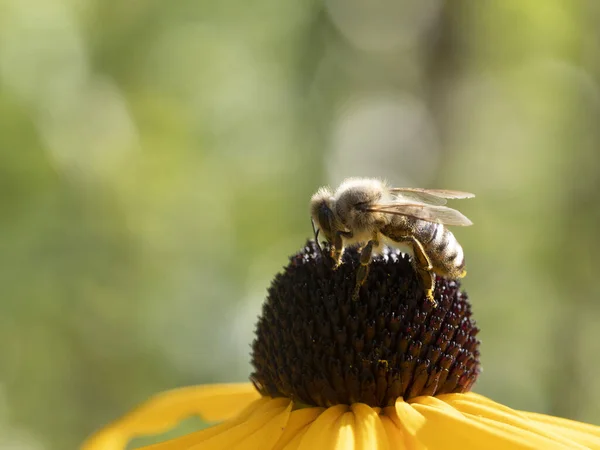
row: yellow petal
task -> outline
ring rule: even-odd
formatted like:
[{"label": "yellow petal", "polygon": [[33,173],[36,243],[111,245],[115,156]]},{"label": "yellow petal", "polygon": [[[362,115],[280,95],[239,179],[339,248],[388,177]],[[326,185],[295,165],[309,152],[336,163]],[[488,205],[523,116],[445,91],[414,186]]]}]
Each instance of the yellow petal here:
[{"label": "yellow petal", "polygon": [[594,449],[600,449],[600,427],[584,423],[582,423],[566,419],[549,416],[541,414],[526,412],[521,412],[522,415],[538,423],[550,426],[558,432],[581,444]]},{"label": "yellow petal", "polygon": [[574,420],[564,419],[561,417],[548,416],[544,414],[533,413],[529,412],[519,411],[520,413],[537,422],[559,427],[566,428],[600,437],[600,427],[596,425],[590,425],[589,423],[577,422]]},{"label": "yellow petal", "polygon": [[238,414],[248,405],[261,397],[254,387],[251,383],[234,383],[230,384],[222,384],[201,386],[197,387],[194,393],[195,398],[190,397],[189,399],[197,403],[197,412],[205,421],[212,422],[226,420]]},{"label": "yellow petal", "polygon": [[81,450],[121,450],[125,449],[129,440],[129,436],[123,434],[118,432],[106,431],[107,432],[102,431],[93,435],[81,445]]},{"label": "yellow petal", "polygon": [[477,404],[482,405],[486,405],[493,408],[504,411],[509,412],[515,411],[509,407],[496,402],[484,396],[471,392],[466,393],[456,394],[447,394],[441,395],[437,397],[450,405],[454,407],[462,402],[468,401],[468,402]]},{"label": "yellow petal", "polygon": [[[276,399],[263,398],[255,402],[237,417],[216,426],[161,443],[148,446],[142,449],[147,450],[191,450],[195,449],[210,450],[225,450],[234,449],[238,445],[245,443],[246,449],[271,448],[261,446],[265,442],[271,442],[271,446],[279,437],[287,422],[292,405],[289,399],[280,398]],[[261,439],[257,444],[256,439]]]},{"label": "yellow petal", "polygon": [[298,450],[301,444],[304,437],[308,430],[310,425],[308,425],[303,428],[299,430],[297,434],[283,447],[281,447],[282,449],[289,450]]},{"label": "yellow petal", "polygon": [[402,430],[397,426],[391,418],[386,415],[381,415],[381,422],[386,434],[389,448],[396,450],[404,449],[411,450],[415,449],[417,447],[409,447],[410,444],[407,443],[404,435]]},{"label": "yellow petal", "polygon": [[162,433],[176,426],[181,420],[192,415],[199,415],[207,421],[223,420],[238,413],[260,396],[249,382],[240,384],[228,384],[187,387],[164,392],[153,397],[121,419],[111,424],[88,439],[82,446],[82,450],[122,450],[130,439],[137,436]]},{"label": "yellow petal", "polygon": [[358,449],[356,442],[356,437],[355,433],[356,429],[356,419],[353,412],[349,411],[342,414],[332,429],[332,433],[334,437],[334,445],[330,447],[324,447],[328,450],[351,450]]},{"label": "yellow petal", "polygon": [[452,408],[442,400],[432,397],[420,397],[410,405],[425,417],[425,424],[415,435],[425,444],[428,449],[461,450],[478,450],[483,448],[491,450],[517,449],[572,450],[582,447],[567,445],[544,434],[538,434],[537,430],[529,430],[526,426],[520,427],[498,421],[485,417],[480,417],[469,414],[463,414],[459,411]]},{"label": "yellow petal", "polygon": [[600,437],[600,426],[593,425],[581,422],[579,422],[567,419],[530,412],[526,412],[518,411],[522,414],[535,421],[551,425],[574,430]]},{"label": "yellow petal", "polygon": [[465,414],[492,420],[503,424],[512,426],[544,436],[568,447],[577,448],[585,448],[576,443],[579,442],[560,432],[560,429],[528,419],[526,416],[503,405],[498,404],[486,399],[485,400],[480,397],[468,396],[462,396],[464,397],[452,400],[454,406]]},{"label": "yellow petal", "polygon": [[[317,418],[324,410],[324,408],[319,408],[315,407],[313,408],[304,408],[297,410],[291,412],[287,425],[286,425],[282,435],[273,448],[273,450],[280,450],[289,448],[288,445],[292,441],[299,436],[303,436],[304,432],[308,430],[308,426],[317,419]],[[296,445],[299,445],[300,440],[296,439],[297,441]]]},{"label": "yellow petal", "polygon": [[547,436],[573,448],[600,448],[600,427],[570,420],[533,413],[516,411],[504,405],[499,404],[483,396],[473,393],[459,395],[455,394],[440,397],[463,412],[479,416],[483,416],[531,430],[536,430],[540,434]]},{"label": "yellow petal", "polygon": [[170,440],[166,442],[149,446],[151,448],[160,448],[164,450],[188,448],[202,440],[206,440],[213,436],[224,433],[233,428],[245,422],[255,414],[261,414],[262,412],[271,408],[270,398],[262,398],[257,400],[247,407],[236,417],[218,425],[205,429],[195,433],[191,433],[176,439]]},{"label": "yellow petal", "polygon": [[377,411],[365,404],[358,403],[351,406],[352,411],[355,415],[356,423],[355,429],[356,439],[356,449],[363,450],[389,450],[387,435]]},{"label": "yellow petal", "polygon": [[311,424],[301,440],[297,448],[300,450],[335,449],[339,433],[339,428],[338,419],[350,409],[347,405],[337,405],[327,409]]},{"label": "yellow petal", "polygon": [[[83,446],[81,450],[123,450],[132,436],[127,429],[119,427],[118,423],[108,428],[104,429],[90,438]],[[261,398],[245,408],[236,418],[229,421],[207,429],[202,431],[208,434],[217,434],[234,426],[238,423],[241,423],[269,402],[269,398]],[[180,438],[183,446],[192,444],[197,439],[190,434]],[[185,438],[190,438],[190,443],[186,444]]]},{"label": "yellow petal", "polygon": [[[400,430],[404,440],[403,443],[404,447],[398,446],[395,448],[404,448],[412,450],[422,450],[426,449],[425,445],[418,439],[417,434],[425,425],[426,418],[417,411],[409,404],[400,398],[394,407],[388,407],[384,409],[384,414],[391,419],[395,426]],[[390,433],[388,429],[388,435]]]},{"label": "yellow petal", "polygon": [[[288,402],[287,406],[280,406],[273,409],[262,414],[255,414],[249,420],[238,426],[193,447],[189,450],[232,450],[271,449],[279,439],[283,432],[288,421],[293,404],[286,399]],[[281,399],[273,400],[275,403]]]},{"label": "yellow petal", "polygon": [[124,450],[130,438],[141,435],[160,433],[174,426],[185,417],[196,414],[210,420],[226,419],[242,409],[235,418],[204,430],[144,448],[148,450],[370,450],[535,450],[578,450],[600,449],[600,427],[539,414],[516,411],[477,394],[448,394],[435,397],[418,397],[407,402],[400,400],[392,407],[385,408],[381,414],[380,408],[372,408],[364,404],[340,405],[328,408],[305,408],[292,411],[293,404],[289,399],[261,397],[250,384],[191,387],[167,392],[154,397],[125,417],[95,435],[84,444],[82,450]]}]

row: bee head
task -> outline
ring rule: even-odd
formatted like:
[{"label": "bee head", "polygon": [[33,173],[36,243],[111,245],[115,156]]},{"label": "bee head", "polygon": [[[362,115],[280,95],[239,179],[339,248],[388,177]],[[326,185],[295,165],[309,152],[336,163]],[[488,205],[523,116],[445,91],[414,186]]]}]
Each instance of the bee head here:
[{"label": "bee head", "polygon": [[335,223],[337,222],[332,206],[333,206],[333,197],[331,191],[326,188],[321,188],[311,199],[311,216],[318,229],[324,236],[329,243],[332,243],[336,229]]}]

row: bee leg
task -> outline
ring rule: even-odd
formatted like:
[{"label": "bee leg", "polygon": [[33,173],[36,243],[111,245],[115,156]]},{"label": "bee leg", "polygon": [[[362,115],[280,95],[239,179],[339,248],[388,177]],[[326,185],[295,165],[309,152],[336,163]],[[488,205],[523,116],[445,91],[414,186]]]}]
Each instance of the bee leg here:
[{"label": "bee leg", "polygon": [[312,229],[313,229],[315,245],[316,245],[318,249],[321,256],[323,256],[323,252],[321,247],[319,243],[318,237],[319,235],[320,229],[316,228],[315,224],[313,219],[311,218]]},{"label": "bee leg", "polygon": [[331,249],[331,256],[334,261],[334,269],[338,267],[341,263],[341,260],[343,248],[343,242],[342,237],[350,238],[353,236],[353,232],[340,230],[335,233],[333,245]]},{"label": "bee leg", "polygon": [[430,260],[425,251],[423,246],[420,241],[413,236],[407,236],[405,240],[412,242],[412,245],[414,253],[414,260],[413,262],[415,269],[421,280],[427,298],[435,307],[437,303],[434,298],[433,293],[435,286],[435,280],[432,271],[433,267]]},{"label": "bee leg", "polygon": [[437,306],[437,302],[434,298],[433,293],[435,286],[435,281],[433,273],[429,271],[419,268],[417,268],[417,273],[421,279],[421,280],[427,299],[432,303],[434,307]]},{"label": "bee leg", "polygon": [[366,280],[368,276],[370,265],[373,248],[375,246],[376,248],[379,244],[376,236],[368,242],[361,250],[359,259],[361,266],[357,269],[356,276],[356,283],[352,298],[352,300],[357,300],[359,295],[360,289]]}]

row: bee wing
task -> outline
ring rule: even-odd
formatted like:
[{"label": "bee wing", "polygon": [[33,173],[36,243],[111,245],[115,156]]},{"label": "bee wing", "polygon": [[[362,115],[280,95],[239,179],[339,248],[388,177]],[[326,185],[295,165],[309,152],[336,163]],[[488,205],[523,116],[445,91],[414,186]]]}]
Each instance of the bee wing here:
[{"label": "bee wing", "polygon": [[395,194],[403,198],[415,200],[418,202],[434,205],[445,205],[447,201],[446,199],[463,199],[476,197],[474,194],[467,192],[453,190],[435,189],[413,188],[391,188],[390,191]]},{"label": "bee wing", "polygon": [[430,222],[439,223],[452,226],[469,226],[473,224],[469,219],[457,210],[443,206],[437,205],[429,205],[421,203],[408,203],[394,202],[385,204],[377,204],[365,210],[372,212],[378,212],[396,215],[403,215]]}]

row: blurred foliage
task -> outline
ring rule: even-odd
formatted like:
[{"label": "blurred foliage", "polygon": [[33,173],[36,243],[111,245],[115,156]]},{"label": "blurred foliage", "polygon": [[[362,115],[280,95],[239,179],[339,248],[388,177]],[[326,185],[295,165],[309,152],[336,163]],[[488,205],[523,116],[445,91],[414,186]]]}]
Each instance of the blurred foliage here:
[{"label": "blurred foliage", "polygon": [[484,370],[476,390],[510,406],[600,423],[600,330],[600,286],[595,281],[595,256],[600,252],[600,127],[600,4],[588,1],[486,1],[329,0],[324,2],[144,1],[3,0],[0,5],[0,277],[3,288],[0,323],[0,448],[31,450],[75,448],[82,438],[155,392],[182,385],[247,379],[253,326],[270,279],[311,233],[306,203],[316,187],[354,175],[386,177],[392,184],[459,189],[476,192],[478,197],[459,206],[477,225],[456,232],[467,253],[469,275],[465,280],[481,330]]}]

